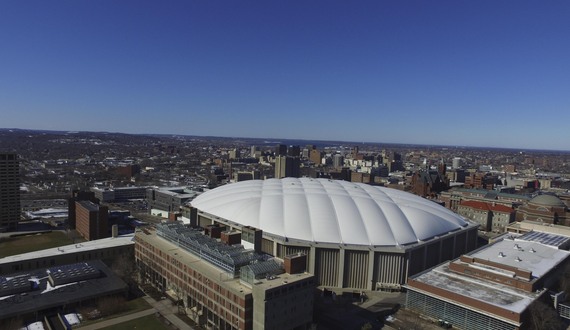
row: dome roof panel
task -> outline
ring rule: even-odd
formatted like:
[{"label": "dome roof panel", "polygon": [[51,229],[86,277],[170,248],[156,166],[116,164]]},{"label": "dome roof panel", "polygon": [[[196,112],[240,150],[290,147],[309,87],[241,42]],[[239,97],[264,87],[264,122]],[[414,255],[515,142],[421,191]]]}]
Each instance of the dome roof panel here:
[{"label": "dome roof panel", "polygon": [[451,222],[444,220],[436,214],[427,212],[426,210],[410,207],[403,207],[402,210],[406,216],[416,236],[420,240],[428,240],[436,236],[444,234],[458,229],[457,225]]},{"label": "dome roof panel", "polygon": [[[257,228],[277,235],[287,237],[283,223],[284,223],[284,212],[282,195],[269,194],[269,195],[262,194],[260,201],[264,201],[259,204],[259,218],[256,222],[260,224]],[[232,220],[232,215],[230,212],[229,214],[219,215],[225,219]],[[251,220],[247,221],[251,223]]]},{"label": "dome roof panel", "polygon": [[220,187],[204,193],[195,198],[190,204],[203,211],[228,220],[255,227],[273,235],[306,241],[384,246],[403,245],[414,243],[456,230],[469,225],[464,219],[441,206],[427,200],[403,191],[351,182],[304,178],[287,178],[283,179],[255,180],[241,182]]},{"label": "dome roof panel", "polygon": [[367,233],[363,223],[361,215],[358,208],[353,199],[349,196],[333,195],[331,199],[335,212],[336,216],[334,220],[330,221],[329,225],[334,225],[335,219],[340,232],[340,239],[336,242],[347,244],[360,244],[369,245],[369,241]]},{"label": "dome roof panel", "polygon": [[308,208],[309,212],[311,229],[313,234],[313,241],[322,242],[332,242],[337,243],[340,236],[339,226],[331,225],[330,219],[334,219],[336,215],[332,202],[328,195],[321,193],[316,194],[307,194],[306,198],[308,203]]},{"label": "dome roof panel", "polygon": [[393,246],[397,244],[394,234],[386,217],[382,210],[376,202],[369,198],[355,198],[354,200],[362,214],[374,214],[374,217],[363,217],[363,222],[371,245],[382,246]]},{"label": "dome roof panel", "polygon": [[286,233],[290,233],[291,236],[302,240],[312,241],[312,228],[306,224],[311,224],[310,214],[308,210],[308,204],[305,195],[300,193],[291,194],[283,199],[284,218],[288,220],[283,224]]}]

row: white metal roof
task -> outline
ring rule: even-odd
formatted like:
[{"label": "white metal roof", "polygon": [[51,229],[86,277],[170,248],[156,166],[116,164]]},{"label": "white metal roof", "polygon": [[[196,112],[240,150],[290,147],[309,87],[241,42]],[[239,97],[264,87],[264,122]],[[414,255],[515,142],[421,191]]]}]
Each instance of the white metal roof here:
[{"label": "white metal roof", "polygon": [[[541,277],[547,273],[557,265],[565,260],[569,256],[570,252],[564,250],[560,250],[555,247],[544,244],[540,242],[526,241],[523,236],[521,239],[517,238],[511,239],[504,239],[494,244],[489,245],[484,249],[473,252],[469,256],[498,263],[504,265],[527,270],[532,272],[533,277]],[[561,236],[549,234],[554,237]]]},{"label": "white metal roof", "polygon": [[244,181],[223,186],[204,193],[190,203],[201,211],[244,225],[251,226],[272,234],[292,239],[320,242],[380,246],[390,246],[410,244],[429,239],[464,227],[469,224],[456,214],[433,202],[403,191],[357,183],[324,179],[298,178],[277,179]]},{"label": "white metal roof", "polygon": [[63,246],[41,250],[0,258],[0,265],[8,263],[34,259],[39,258],[47,258],[59,254],[90,251],[126,245],[134,245],[134,234],[129,234],[116,237],[107,238]]}]

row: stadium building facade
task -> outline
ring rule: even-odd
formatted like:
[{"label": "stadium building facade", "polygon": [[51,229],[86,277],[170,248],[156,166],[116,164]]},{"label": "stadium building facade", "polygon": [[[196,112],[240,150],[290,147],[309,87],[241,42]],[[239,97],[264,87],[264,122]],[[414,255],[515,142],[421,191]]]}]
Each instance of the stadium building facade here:
[{"label": "stadium building facade", "polygon": [[419,273],[444,261],[453,259],[476,248],[478,226],[437,204],[409,193],[387,188],[343,181],[305,178],[285,178],[283,179],[255,180],[241,182],[220,187],[204,193],[190,202],[194,210],[190,224],[201,227],[219,226],[231,231],[241,232],[242,243],[245,247],[282,259],[293,254],[306,255],[306,270],[315,275],[318,286],[335,289],[399,291],[409,276]]}]

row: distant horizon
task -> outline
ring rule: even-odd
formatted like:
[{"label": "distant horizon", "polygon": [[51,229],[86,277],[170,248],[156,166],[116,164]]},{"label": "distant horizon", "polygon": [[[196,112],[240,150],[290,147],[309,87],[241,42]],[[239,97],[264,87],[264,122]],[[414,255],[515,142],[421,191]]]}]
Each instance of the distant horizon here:
[{"label": "distant horizon", "polygon": [[432,147],[447,148],[451,149],[456,148],[463,148],[486,149],[503,150],[533,152],[551,152],[570,153],[570,150],[542,149],[523,148],[513,147],[500,147],[460,145],[436,144],[407,143],[393,142],[354,141],[347,141],[335,139],[328,140],[318,139],[305,139],[277,137],[258,137],[209,135],[187,134],[159,133],[134,133],[114,131],[66,130],[67,129],[57,130],[43,129],[21,128],[4,128],[0,127],[0,131],[8,131],[12,130],[38,132],[45,132],[69,134],[80,133],[107,134],[119,134],[130,135],[176,137],[174,136],[205,138],[232,139],[237,140],[241,139],[246,140],[264,140],[265,144],[280,144],[286,141],[300,141],[333,144],[344,143],[348,146],[369,145],[382,145],[397,146],[420,147]]},{"label": "distant horizon", "polygon": [[0,60],[3,65],[0,76],[2,124],[7,127],[32,127],[45,130],[113,131],[134,134],[165,134],[262,138],[268,136],[327,141],[392,141],[383,143],[464,146],[534,150],[568,150],[570,113],[570,43],[564,42],[570,29],[570,2],[501,1],[386,1],[366,0],[355,2],[328,0],[280,2],[222,1],[187,1],[163,3],[144,1],[31,1],[0,1],[0,39],[4,42]]}]

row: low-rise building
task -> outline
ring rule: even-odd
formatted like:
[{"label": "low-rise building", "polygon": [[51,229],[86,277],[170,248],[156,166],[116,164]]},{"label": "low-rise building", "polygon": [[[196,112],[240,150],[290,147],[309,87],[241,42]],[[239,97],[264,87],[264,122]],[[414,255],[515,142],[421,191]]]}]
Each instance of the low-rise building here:
[{"label": "low-rise building", "polygon": [[106,296],[115,295],[126,296],[128,285],[119,278],[100,260],[91,261],[58,266],[17,273],[12,273],[7,276],[0,276],[0,320],[13,318],[34,319],[43,318],[42,314],[53,313],[74,311],[82,302],[89,301]]},{"label": "low-rise building", "polygon": [[568,207],[561,199],[554,195],[545,194],[539,195],[533,198],[518,208],[516,220],[521,221],[525,220],[541,222],[551,224],[556,224],[568,226],[570,225],[570,220],[568,216]]},{"label": "low-rise building", "polygon": [[126,235],[84,242],[68,245],[0,258],[0,275],[24,271],[28,271],[48,267],[69,264],[79,262],[87,262],[93,260],[101,260],[110,267],[115,259],[120,256],[125,256],[131,258],[134,256],[134,234]]},{"label": "low-rise building", "polygon": [[504,232],[506,227],[515,220],[515,211],[512,207],[508,207],[494,202],[489,203],[478,201],[464,201],[459,205],[457,213],[480,224],[479,230],[496,232],[500,233]]},{"label": "low-rise building", "polygon": [[513,234],[453,261],[444,263],[424,272],[408,278],[406,307],[436,320],[440,320],[460,329],[496,329],[500,330],[529,328],[531,306],[539,301],[549,299],[548,291],[556,287],[561,273],[570,263],[570,252],[559,248],[568,244],[569,237],[537,232],[530,232],[521,236]]},{"label": "low-rise building", "polygon": [[96,195],[94,196],[102,202],[123,201],[134,199],[144,199],[146,196],[147,187],[130,187],[108,188],[104,188],[94,187],[90,190]]},{"label": "low-rise building", "polygon": [[481,189],[454,188],[440,193],[439,198],[446,204],[444,206],[453,211],[458,212],[458,208],[461,203],[465,201],[479,201],[489,203],[493,203],[513,208],[516,208],[521,205],[530,200],[529,196],[523,195],[506,193]]},{"label": "low-rise building", "polygon": [[168,218],[169,214],[179,212],[181,207],[201,193],[200,191],[194,190],[187,187],[164,187],[162,188],[148,188],[146,191],[146,199],[148,203],[150,212],[152,214]]},{"label": "low-rise building", "polygon": [[[306,329],[312,322],[313,299],[316,283],[313,275],[290,268],[288,273],[280,260],[245,249],[241,244],[232,244],[235,233],[221,231],[221,227],[213,227],[206,231],[207,236],[197,229],[193,229],[177,223],[159,224],[155,229],[143,229],[135,234],[135,255],[143,281],[150,283],[182,303],[189,317],[201,325],[223,329]],[[303,269],[306,263],[303,259],[302,263]],[[241,242],[240,237],[234,241]]]}]

